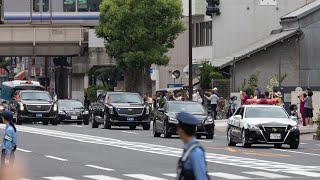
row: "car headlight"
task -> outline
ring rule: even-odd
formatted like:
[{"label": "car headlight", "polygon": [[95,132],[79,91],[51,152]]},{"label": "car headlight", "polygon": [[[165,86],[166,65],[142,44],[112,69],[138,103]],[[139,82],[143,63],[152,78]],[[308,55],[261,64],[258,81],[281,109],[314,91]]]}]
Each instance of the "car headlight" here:
[{"label": "car headlight", "polygon": [[57,111],[58,109],[58,108],[57,104],[54,104],[53,107],[53,111]]},{"label": "car headlight", "polygon": [[19,103],[20,107],[20,111],[24,111],[24,105],[21,103]]},{"label": "car headlight", "polygon": [[89,111],[86,110],[82,113],[86,115],[89,114]]},{"label": "car headlight", "polygon": [[109,114],[114,114],[114,110],[112,106],[110,107],[109,108]]},{"label": "car headlight", "polygon": [[169,123],[178,124],[178,120],[176,118],[170,117],[168,119]]},{"label": "car headlight", "polygon": [[213,122],[213,118],[209,117],[205,120],[205,124],[212,124]]},{"label": "car headlight", "polygon": [[260,129],[258,125],[248,125],[249,129]]},{"label": "car headlight", "polygon": [[60,110],[59,109],[58,114],[66,115],[65,114],[65,112]]},{"label": "car headlight", "polygon": [[150,111],[150,107],[148,106],[146,106],[146,115],[149,115]]},{"label": "car headlight", "polygon": [[3,111],[4,110],[4,106],[0,105],[0,111]]}]

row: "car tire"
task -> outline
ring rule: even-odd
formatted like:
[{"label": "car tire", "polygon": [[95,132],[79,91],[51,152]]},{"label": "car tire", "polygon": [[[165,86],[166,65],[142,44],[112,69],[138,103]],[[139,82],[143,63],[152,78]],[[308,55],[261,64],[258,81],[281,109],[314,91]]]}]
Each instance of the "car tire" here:
[{"label": "car tire", "polygon": [[144,131],[145,130],[150,130],[150,123],[142,125]]},{"label": "car tire", "polygon": [[96,121],[94,116],[93,115],[92,122],[92,128],[98,128],[99,126],[99,125]]},{"label": "car tire", "polygon": [[85,124],[83,125],[89,125],[89,120],[87,119],[86,120],[85,119],[83,123]]},{"label": "car tire", "polygon": [[43,125],[48,125],[49,123],[49,121],[47,120],[42,121],[43,123]]},{"label": "car tire", "polygon": [[104,119],[103,124],[104,129],[111,129],[111,124],[108,120],[108,119],[107,115],[104,115]]},{"label": "car tire", "polygon": [[51,124],[56,126],[58,123],[58,119],[55,119],[51,121]]},{"label": "car tire", "polygon": [[169,126],[167,122],[168,121],[165,121],[164,126],[164,138],[171,138],[172,135],[171,134],[169,131]]},{"label": "car tire", "polygon": [[231,134],[231,129],[229,128],[227,132],[227,140],[228,146],[236,146],[237,143],[233,142],[233,140]]},{"label": "car tire", "polygon": [[206,139],[213,139],[214,135],[215,134],[207,134],[206,137]]},{"label": "car tire", "polygon": [[153,125],[153,136],[156,137],[160,137],[161,135],[162,134],[157,132],[156,122],[154,120]]},{"label": "car tire", "polygon": [[291,143],[290,145],[289,143],[290,149],[298,149],[299,145],[299,143]]},{"label": "car tire", "polygon": [[136,128],[136,126],[130,126],[130,130],[135,130]]},{"label": "car tire", "polygon": [[280,149],[282,146],[282,144],[274,144],[274,147],[278,149]]},{"label": "car tire", "polygon": [[242,141],[242,144],[243,148],[249,148],[252,146],[250,145],[252,144],[248,143],[247,134],[245,129],[243,129],[242,134],[242,139],[241,137]]}]

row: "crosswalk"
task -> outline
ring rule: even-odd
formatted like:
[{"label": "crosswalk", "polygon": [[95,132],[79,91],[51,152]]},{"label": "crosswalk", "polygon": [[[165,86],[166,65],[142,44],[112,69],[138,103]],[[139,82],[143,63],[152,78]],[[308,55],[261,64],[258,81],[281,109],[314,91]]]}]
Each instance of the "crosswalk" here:
[{"label": "crosswalk", "polygon": [[[207,174],[215,180],[238,180],[273,179],[293,179],[297,178],[312,179],[319,179],[320,173],[302,171],[288,172],[284,174],[279,172],[275,173],[266,172],[262,171],[244,171],[237,174],[233,173],[219,172],[211,172]],[[175,173],[166,173],[160,174],[156,176],[154,174],[150,175],[146,174],[127,174],[115,175],[110,173],[106,175],[99,174],[101,175],[85,175],[76,177],[58,176],[43,177],[43,179],[50,180],[76,180],[80,179],[91,180],[168,180],[177,178]],[[24,180],[29,178],[23,178]]]}]

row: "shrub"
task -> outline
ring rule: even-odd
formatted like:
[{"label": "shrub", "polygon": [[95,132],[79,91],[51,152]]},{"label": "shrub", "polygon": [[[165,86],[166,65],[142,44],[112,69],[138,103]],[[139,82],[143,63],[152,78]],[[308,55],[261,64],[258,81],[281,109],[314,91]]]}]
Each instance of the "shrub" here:
[{"label": "shrub", "polygon": [[90,101],[91,102],[95,101],[95,100],[97,96],[97,91],[99,90],[108,91],[112,91],[112,88],[108,86],[98,85],[97,86],[93,86],[86,89],[85,91],[87,94],[88,98]]}]

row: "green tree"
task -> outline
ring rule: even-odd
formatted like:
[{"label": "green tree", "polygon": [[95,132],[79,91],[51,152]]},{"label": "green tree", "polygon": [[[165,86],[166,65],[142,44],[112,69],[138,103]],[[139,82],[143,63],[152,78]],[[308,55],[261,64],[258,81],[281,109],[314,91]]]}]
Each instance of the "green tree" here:
[{"label": "green tree", "polygon": [[211,88],[211,84],[213,79],[226,79],[226,77],[216,68],[211,65],[207,62],[206,62],[204,63],[203,63],[201,68],[200,69],[200,81],[199,79],[200,87],[203,89],[209,89]]},{"label": "green tree", "polygon": [[90,77],[93,75],[99,80],[102,82],[103,86],[114,86],[116,85],[116,81],[120,79],[121,75],[121,73],[117,67],[113,66],[93,66],[88,72],[88,76]]},{"label": "green tree", "polygon": [[[185,30],[184,26],[181,20],[182,8],[181,0],[104,0],[100,6],[100,15],[99,24],[96,28],[96,32],[98,36],[105,39],[105,45],[107,54],[116,59],[118,65],[124,73],[126,90],[129,91],[142,92],[150,94],[152,83],[150,76],[150,68],[152,64],[163,65],[167,65],[170,59],[167,54],[170,48],[174,48],[174,42],[178,35]],[[141,88],[144,81],[144,89],[138,89],[140,86]]]},{"label": "green tree", "polygon": [[9,75],[10,72],[8,68],[8,67],[10,64],[10,60],[7,59],[3,57],[0,57],[0,68],[3,68]]}]

